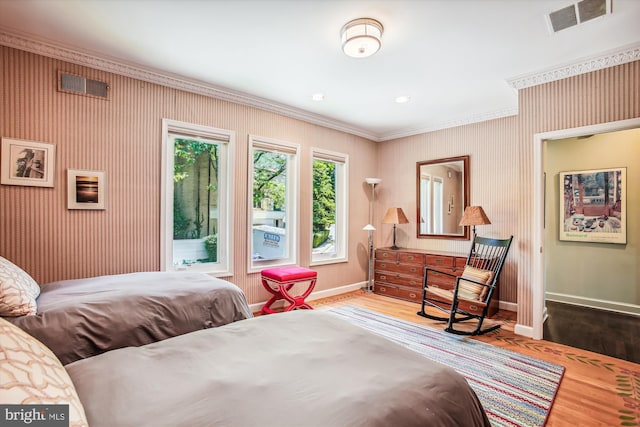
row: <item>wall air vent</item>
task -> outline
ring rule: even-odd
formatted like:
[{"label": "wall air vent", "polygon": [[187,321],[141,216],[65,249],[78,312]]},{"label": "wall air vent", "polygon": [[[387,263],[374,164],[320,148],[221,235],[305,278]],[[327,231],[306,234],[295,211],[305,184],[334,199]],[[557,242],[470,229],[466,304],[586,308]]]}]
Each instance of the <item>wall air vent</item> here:
[{"label": "wall air vent", "polygon": [[108,99],[109,86],[107,83],[75,75],[62,72],[58,72],[58,91],[83,95],[105,99]]},{"label": "wall air vent", "polygon": [[584,23],[588,21],[611,13],[611,0],[583,0],[571,5],[550,13],[546,16],[550,32],[553,33]]}]

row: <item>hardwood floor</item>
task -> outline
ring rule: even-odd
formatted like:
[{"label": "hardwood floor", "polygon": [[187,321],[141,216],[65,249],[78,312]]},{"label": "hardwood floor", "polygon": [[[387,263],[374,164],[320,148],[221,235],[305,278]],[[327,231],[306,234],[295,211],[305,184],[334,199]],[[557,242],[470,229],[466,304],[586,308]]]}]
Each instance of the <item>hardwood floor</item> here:
[{"label": "hardwood floor", "polygon": [[552,301],[546,301],[548,318],[544,326],[543,336],[545,340],[599,353],[636,363],[640,363],[640,317],[633,315],[563,303]]},{"label": "hardwood floor", "polygon": [[[640,426],[640,365],[611,357],[542,340],[534,340],[514,334],[515,313],[502,311],[495,317],[486,322],[500,322],[503,326],[495,332],[476,338],[484,342],[564,366],[566,370],[546,425],[551,427],[558,426]],[[420,305],[361,291],[357,291],[329,298],[311,301],[311,305],[317,310],[321,310],[346,305],[353,305],[423,325],[440,329],[443,324],[415,315]]]}]

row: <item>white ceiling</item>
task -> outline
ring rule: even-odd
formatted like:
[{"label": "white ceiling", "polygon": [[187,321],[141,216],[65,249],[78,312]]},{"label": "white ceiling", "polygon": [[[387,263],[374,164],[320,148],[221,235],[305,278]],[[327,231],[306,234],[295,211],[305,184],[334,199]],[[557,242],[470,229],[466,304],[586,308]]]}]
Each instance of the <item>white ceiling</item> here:
[{"label": "white ceiling", "polygon": [[[517,91],[510,83],[548,71],[547,77],[564,73],[573,64],[581,64],[614,52],[640,51],[640,0],[614,0],[612,14],[551,35],[544,15],[574,3],[570,0],[281,0],[116,0],[0,0],[0,43],[19,46],[25,39],[78,52],[119,64],[205,86],[243,102],[283,111],[375,140],[382,140],[470,122],[517,113]],[[373,56],[362,60],[347,57],[341,50],[339,29],[347,22],[358,17],[373,17],[385,25],[381,50]],[[393,99],[404,94],[412,98],[408,104],[396,104]],[[313,101],[310,96],[318,91],[326,95],[323,102]],[[20,36],[20,43],[6,34]]]}]

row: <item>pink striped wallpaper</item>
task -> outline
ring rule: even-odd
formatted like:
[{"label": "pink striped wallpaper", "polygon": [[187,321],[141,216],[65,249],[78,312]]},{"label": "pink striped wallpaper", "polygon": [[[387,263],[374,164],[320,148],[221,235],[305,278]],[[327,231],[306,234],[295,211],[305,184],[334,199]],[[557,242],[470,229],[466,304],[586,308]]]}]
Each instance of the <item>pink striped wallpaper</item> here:
[{"label": "pink striped wallpaper", "polygon": [[[366,139],[260,110],[83,67],[6,47],[0,47],[0,136],[57,144],[57,162],[54,189],[0,185],[0,254],[24,268],[40,283],[63,279],[158,269],[160,264],[161,119],[166,118],[236,131],[235,187],[234,276],[226,278],[244,289],[250,303],[264,301],[267,296],[256,274],[247,274],[247,159],[249,134],[301,144],[300,205],[300,265],[309,265],[311,217],[311,147],[320,148],[348,154],[352,160],[350,165],[349,262],[315,267],[320,277],[316,289],[320,291],[364,281],[366,273],[366,233],[361,231],[368,218],[368,193],[364,185],[364,178],[375,174],[376,144]],[[66,208],[66,172],[68,168],[105,170],[108,183],[106,211],[73,211]],[[57,70],[107,82],[110,86],[110,98],[105,100],[57,92]]]},{"label": "pink striped wallpaper", "polygon": [[[228,279],[243,288],[251,304],[266,299],[256,274],[247,274],[246,242],[247,216],[247,137],[252,134],[301,144],[301,207],[300,265],[309,265],[311,216],[310,189],[311,146],[350,154],[349,263],[314,267],[320,272],[317,290],[325,290],[366,280],[366,233],[360,230],[368,221],[369,188],[363,178],[375,176],[384,180],[376,189],[376,246],[390,245],[393,229],[380,221],[387,207],[400,205],[411,220],[415,215],[415,161],[470,154],[471,203],[482,205],[493,223],[477,231],[494,236],[516,236],[502,279],[501,300],[518,305],[518,324],[531,325],[531,253],[532,219],[530,199],[523,196],[532,190],[532,146],[534,133],[618,120],[640,117],[640,61],[520,90],[519,115],[379,143],[257,109],[115,75],[5,47],[0,47],[0,135],[57,144],[56,188],[0,186],[0,253],[23,267],[42,283],[59,279],[159,269],[161,118],[168,118],[236,131],[236,165],[234,275]],[[108,179],[107,211],[67,211],[66,206],[66,168],[106,170]],[[109,101],[56,92],[57,70],[108,82],[111,88]],[[416,238],[415,224],[398,225],[398,245],[406,247],[466,252],[470,242]]]},{"label": "pink striped wallpaper", "polygon": [[[479,234],[497,237],[514,235],[514,240],[501,281],[501,301],[517,304],[518,324],[532,326],[532,288],[542,284],[531,283],[533,218],[530,194],[533,190],[533,138],[536,133],[640,117],[640,61],[625,64],[521,90],[519,94],[519,115],[437,131],[381,143],[377,154],[383,183],[380,194],[380,209],[397,205],[410,212],[415,212],[415,160],[428,160],[469,154],[470,158],[471,204],[483,206],[493,224],[477,228]],[[468,251],[469,242],[426,239],[416,239],[414,225],[404,226],[400,225],[398,237],[401,246],[460,252]],[[382,227],[378,242],[387,246],[391,240],[391,227],[377,223]]]}]

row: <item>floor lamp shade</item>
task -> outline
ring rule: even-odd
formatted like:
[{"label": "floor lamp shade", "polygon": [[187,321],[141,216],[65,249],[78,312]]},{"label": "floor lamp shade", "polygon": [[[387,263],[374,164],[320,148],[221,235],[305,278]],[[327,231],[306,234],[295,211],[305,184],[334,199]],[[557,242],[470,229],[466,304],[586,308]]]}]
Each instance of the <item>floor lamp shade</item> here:
[{"label": "floor lamp shade", "polygon": [[386,212],[382,222],[385,224],[393,224],[393,245],[390,249],[400,249],[396,244],[396,225],[409,223],[408,219],[401,208],[389,208]]}]

